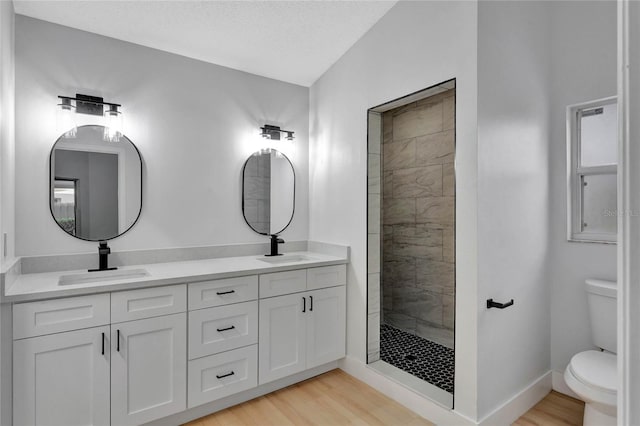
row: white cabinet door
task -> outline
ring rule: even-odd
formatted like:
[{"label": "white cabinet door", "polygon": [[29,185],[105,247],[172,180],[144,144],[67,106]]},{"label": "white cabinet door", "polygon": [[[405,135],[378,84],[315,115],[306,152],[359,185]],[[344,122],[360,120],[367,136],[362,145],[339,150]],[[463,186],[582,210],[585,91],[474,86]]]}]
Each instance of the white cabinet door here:
[{"label": "white cabinet door", "polygon": [[104,326],[14,341],[14,364],[13,381],[14,425],[19,426],[34,425],[63,426],[86,425],[110,425],[109,400],[109,327]]},{"label": "white cabinet door", "polygon": [[345,286],[339,286],[305,293],[308,299],[308,312],[306,316],[307,357],[306,368],[312,368],[336,360],[345,356],[346,336],[346,307]]},{"label": "white cabinet door", "polygon": [[170,315],[116,324],[111,327],[112,344],[111,375],[111,423],[118,426],[137,425],[170,415],[186,409],[186,313]]},{"label": "white cabinet door", "polygon": [[305,316],[303,298],[305,294],[293,294],[261,300],[259,307],[259,384],[263,384],[304,370],[306,361],[305,326]]}]

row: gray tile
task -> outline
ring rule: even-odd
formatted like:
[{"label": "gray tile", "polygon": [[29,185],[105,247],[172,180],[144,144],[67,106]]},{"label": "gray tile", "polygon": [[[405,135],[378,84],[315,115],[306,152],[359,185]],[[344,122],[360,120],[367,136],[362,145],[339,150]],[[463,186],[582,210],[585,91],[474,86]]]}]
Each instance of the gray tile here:
[{"label": "gray tile", "polygon": [[392,310],[393,306],[393,294],[391,285],[387,284],[389,285],[383,285],[382,294],[383,299],[382,302],[382,307],[383,311],[388,311]]},{"label": "gray tile", "polygon": [[383,196],[387,198],[391,198],[393,194],[393,171],[384,171],[383,176]]},{"label": "gray tile", "polygon": [[384,288],[391,287],[415,287],[416,283],[416,259],[413,257],[406,257],[387,255],[383,264],[382,280]]},{"label": "gray tile", "polygon": [[368,234],[368,273],[376,273],[380,272],[380,234]]},{"label": "gray tile", "polygon": [[405,112],[416,108],[417,104],[417,102],[412,102],[399,107],[398,107],[390,111],[389,111],[394,117]]},{"label": "gray tile", "polygon": [[446,163],[442,165],[443,169],[443,175],[442,179],[443,179],[442,185],[443,191],[442,195],[447,196],[455,196],[455,172],[453,163]]},{"label": "gray tile", "polygon": [[416,219],[416,199],[394,199],[385,197],[383,200],[383,224],[386,225],[408,223],[414,223]]},{"label": "gray tile", "polygon": [[443,233],[442,229],[431,228],[427,225],[423,224],[415,225],[394,225],[394,231],[393,244],[391,248],[393,255],[398,256],[405,256],[420,257],[428,259],[442,260],[443,256]]},{"label": "gray tile", "polygon": [[368,194],[368,234],[379,234],[381,230],[381,223],[380,194]]},{"label": "gray tile", "polygon": [[442,324],[442,295],[417,288],[407,287],[394,287],[393,292],[393,300],[394,312],[433,323],[438,324]]},{"label": "gray tile", "polygon": [[402,140],[395,140],[392,142],[386,143],[383,148],[383,167],[384,171],[413,167],[416,165],[416,139],[406,139]]},{"label": "gray tile", "polygon": [[454,264],[445,262],[432,260],[421,258],[416,258],[416,287],[433,292],[444,294],[453,294],[454,288]]},{"label": "gray tile", "polygon": [[408,110],[393,117],[393,136],[394,140],[399,140],[437,133],[443,131],[443,107],[441,102],[434,104],[427,104],[420,108]]},{"label": "gray tile", "polygon": [[372,363],[377,361],[380,360],[380,351],[378,350],[373,350],[375,351],[370,351],[368,352],[367,363]]},{"label": "gray tile", "polygon": [[443,326],[448,329],[453,330],[455,321],[455,295],[443,295]]},{"label": "gray tile", "polygon": [[416,326],[416,335],[423,338],[427,339],[447,347],[452,349],[454,345],[454,334],[453,330],[443,328],[434,326],[434,325],[424,321],[418,320]]},{"label": "gray tile", "polygon": [[[429,197],[425,198],[416,198],[416,222],[421,223],[427,223],[436,224],[442,226],[448,225],[450,226],[454,225],[455,211],[455,202],[454,197]],[[402,223],[401,220],[395,223]]]},{"label": "gray tile", "polygon": [[369,113],[368,128],[368,152],[380,154],[381,150],[382,136],[382,119],[381,114],[377,113]]},{"label": "gray tile", "polygon": [[455,263],[455,230],[453,226],[448,226],[443,228],[443,261],[451,263]]},{"label": "gray tile", "polygon": [[368,273],[368,286],[367,290],[368,300],[368,314],[377,313],[381,312],[381,302],[380,273]]},{"label": "gray tile", "polygon": [[443,129],[446,130],[455,129],[455,96],[447,96],[443,101]]},{"label": "gray tile", "polygon": [[385,312],[384,315],[385,320],[385,324],[390,325],[404,331],[415,334],[416,328],[416,318],[405,315],[400,313],[394,312]]},{"label": "gray tile", "polygon": [[393,198],[408,198],[432,196],[441,196],[443,192],[443,172],[442,165],[434,165],[424,167],[400,169],[394,171],[393,178]]},{"label": "gray tile", "polygon": [[455,143],[454,132],[450,130],[430,135],[416,138],[416,166],[421,166],[437,164],[450,163],[454,162],[455,154]]},{"label": "gray tile", "polygon": [[368,154],[368,194],[374,193],[379,194],[381,189],[381,167],[380,160],[381,156],[378,154]]},{"label": "gray tile", "polygon": [[368,334],[367,343],[368,351],[372,351],[379,350],[380,344],[380,313],[375,313],[373,314],[369,314],[367,319],[368,321]]},{"label": "gray tile", "polygon": [[385,144],[393,141],[393,116],[391,112],[383,113],[383,118],[382,116],[383,122],[382,127],[383,137],[383,143]]}]

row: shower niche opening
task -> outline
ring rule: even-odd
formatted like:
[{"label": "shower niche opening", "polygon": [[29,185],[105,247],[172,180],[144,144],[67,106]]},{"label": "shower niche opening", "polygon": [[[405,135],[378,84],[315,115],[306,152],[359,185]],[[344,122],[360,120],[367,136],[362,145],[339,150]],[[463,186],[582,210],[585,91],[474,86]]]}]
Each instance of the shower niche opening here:
[{"label": "shower niche opening", "polygon": [[368,110],[368,336],[367,359],[369,366],[410,388],[446,406],[453,408],[455,347],[455,132],[455,78]]}]

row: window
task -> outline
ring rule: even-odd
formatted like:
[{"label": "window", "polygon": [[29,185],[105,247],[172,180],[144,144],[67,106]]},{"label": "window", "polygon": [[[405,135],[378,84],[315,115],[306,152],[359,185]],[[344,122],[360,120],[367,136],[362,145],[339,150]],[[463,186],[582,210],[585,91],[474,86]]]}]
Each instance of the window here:
[{"label": "window", "polygon": [[583,241],[612,243],[616,242],[617,223],[617,108],[616,97],[605,99],[567,107],[568,147],[568,238],[571,241]]}]

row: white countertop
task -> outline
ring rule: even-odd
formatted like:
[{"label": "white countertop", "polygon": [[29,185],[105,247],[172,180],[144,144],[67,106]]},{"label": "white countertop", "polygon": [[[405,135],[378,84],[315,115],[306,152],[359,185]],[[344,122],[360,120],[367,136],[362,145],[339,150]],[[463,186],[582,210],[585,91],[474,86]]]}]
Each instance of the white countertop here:
[{"label": "white countertop", "polygon": [[88,283],[59,285],[60,277],[75,274],[86,274],[87,270],[65,271],[27,274],[19,275],[2,296],[2,302],[16,302],[124,290],[180,283],[187,283],[240,276],[259,274],[314,267],[344,264],[348,263],[348,259],[314,252],[288,252],[287,256],[301,255],[309,258],[288,263],[271,264],[261,260],[264,256],[255,255],[251,256],[217,258],[212,259],[125,266],[118,269],[119,271],[145,269],[149,275],[137,278],[111,279]]}]

